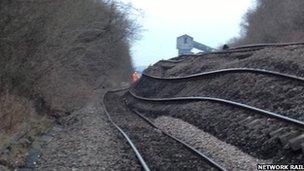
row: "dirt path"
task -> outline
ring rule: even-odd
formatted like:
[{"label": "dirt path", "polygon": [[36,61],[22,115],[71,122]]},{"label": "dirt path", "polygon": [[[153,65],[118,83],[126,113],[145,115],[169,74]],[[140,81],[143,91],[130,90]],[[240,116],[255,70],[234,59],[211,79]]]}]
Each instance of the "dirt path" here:
[{"label": "dirt path", "polygon": [[43,148],[41,157],[37,165],[39,170],[114,170],[127,170],[131,167],[137,168],[138,164],[134,154],[131,151],[128,145],[123,140],[119,133],[115,131],[111,124],[108,121],[100,105],[98,104],[91,104],[80,111],[76,112],[74,117],[69,126],[56,132],[52,141],[44,148]]}]

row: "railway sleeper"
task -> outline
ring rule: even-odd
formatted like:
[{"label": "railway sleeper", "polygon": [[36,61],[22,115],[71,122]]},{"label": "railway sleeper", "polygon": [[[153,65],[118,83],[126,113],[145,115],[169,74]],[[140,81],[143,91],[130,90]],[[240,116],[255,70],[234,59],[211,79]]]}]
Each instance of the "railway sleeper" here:
[{"label": "railway sleeper", "polygon": [[279,140],[282,145],[285,146],[289,147],[289,140],[290,140],[300,135],[301,133],[297,131],[291,131],[289,132],[282,134],[284,135],[279,136]]},{"label": "railway sleeper", "polygon": [[286,128],[282,128],[284,127],[277,129],[276,130],[269,133],[268,135],[271,137],[278,137],[278,135],[281,135],[287,131]]},{"label": "railway sleeper", "polygon": [[[268,140],[270,141],[275,140],[282,145],[283,149],[289,150],[296,151],[302,150],[302,151],[304,155],[304,130],[296,130],[289,127],[280,127],[271,132],[268,133],[269,137],[273,140]],[[265,125],[265,119],[259,118],[255,118],[251,116],[249,116],[239,122],[239,124],[244,124],[246,128],[249,128],[255,130],[261,128],[259,127]]]},{"label": "railway sleeper", "polygon": [[[295,130],[294,130],[289,127],[282,127],[268,133],[268,135],[272,138],[270,139],[275,139],[282,145],[284,149],[290,149],[293,151],[295,151],[302,150],[304,154],[304,135],[303,131]],[[254,129],[255,130],[260,128],[261,124],[262,122],[263,124],[262,125],[265,125],[265,119],[259,118],[255,118],[251,116],[249,116],[239,122],[239,124],[244,124],[246,128]]]},{"label": "railway sleeper", "polygon": [[304,134],[302,134],[298,136],[289,140],[288,142],[290,147],[291,147],[291,149],[295,151],[300,150],[302,145],[304,142]]},{"label": "railway sleeper", "polygon": [[267,119],[261,118],[247,117],[247,118],[242,120],[242,121],[239,122],[240,125],[244,125],[247,128],[253,130],[262,130],[267,123]]},{"label": "railway sleeper", "polygon": [[169,69],[170,69],[176,66],[175,64],[162,64],[161,67],[166,70]]},{"label": "railway sleeper", "polygon": [[250,122],[247,124],[246,125],[248,128],[255,129],[259,124],[260,126],[261,120],[262,119],[254,119],[254,120]]},{"label": "railway sleeper", "polygon": [[254,120],[256,118],[251,117],[253,116],[248,116],[248,117],[244,119],[239,122],[237,122],[241,125],[245,124],[243,123],[248,123]]}]

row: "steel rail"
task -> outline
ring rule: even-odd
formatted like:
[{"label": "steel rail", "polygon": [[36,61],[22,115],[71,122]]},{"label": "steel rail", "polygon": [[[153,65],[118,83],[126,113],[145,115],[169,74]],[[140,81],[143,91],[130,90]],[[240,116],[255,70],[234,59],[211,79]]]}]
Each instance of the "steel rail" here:
[{"label": "steel rail", "polygon": [[124,137],[127,141],[133,150],[140,163],[142,167],[145,171],[150,171],[150,169],[143,158],[139,151],[134,144],[127,134],[113,121],[109,113],[105,104],[105,96],[110,92],[116,92],[126,90],[126,88],[124,89],[120,89],[109,91],[108,91],[103,95],[102,102],[102,106],[104,106],[104,110],[109,120],[114,126]]},{"label": "steel rail", "polygon": [[147,74],[144,72],[142,75],[147,77],[159,80],[179,80],[188,79],[192,78],[205,76],[215,74],[225,73],[240,72],[245,72],[258,73],[272,75],[278,76],[286,78],[291,79],[298,81],[304,81],[304,78],[298,76],[287,74],[274,71],[265,70],[265,69],[246,68],[228,68],[226,69],[222,69],[218,70],[210,71],[194,74],[188,75],[189,76],[173,77],[162,77],[154,76]]},{"label": "steel rail", "polygon": [[255,44],[251,44],[240,46],[238,46],[230,48],[228,49],[237,49],[252,48],[257,48],[262,47],[260,48],[267,47],[278,47],[287,46],[300,45],[304,45],[304,42],[292,42],[290,43],[267,43]]},{"label": "steel rail", "polygon": [[209,97],[202,96],[198,97],[183,97],[163,98],[151,98],[141,97],[129,90],[129,92],[134,98],[145,101],[156,102],[163,102],[182,101],[209,101],[213,102],[222,103],[235,106],[242,108],[260,113],[268,117],[276,118],[277,119],[281,121],[286,122],[293,124],[302,128],[304,128],[304,122],[291,118],[272,112],[268,111],[255,107],[251,106],[241,103],[228,100],[219,98]]},{"label": "steel rail", "polygon": [[[244,52],[257,51],[262,49],[266,47],[280,47],[287,46],[300,45],[304,45],[304,42],[293,42],[291,43],[273,43],[255,44],[248,44],[248,45],[232,47],[226,50],[223,50],[211,52],[204,52],[199,54],[181,55],[178,57],[188,56],[186,57],[193,56],[200,56],[212,54],[226,54],[231,53]],[[180,61],[174,61],[168,60],[168,62],[172,62],[177,63]],[[251,48],[257,48],[255,49],[249,49]]]},{"label": "steel rail", "polygon": [[197,155],[198,155],[208,162],[211,165],[222,171],[227,171],[227,169],[226,169],[219,164],[215,162],[215,161],[204,154],[196,149],[185,142],[166,132],[159,128],[149,119],[137,111],[133,109],[129,109],[133,112],[140,117],[145,121],[151,125],[151,126],[160,131],[165,135],[178,142],[179,143],[180,143]]},{"label": "steel rail", "polygon": [[[189,145],[181,140],[175,137],[170,134],[165,132],[157,127],[154,123],[144,116],[138,112],[133,110],[134,109],[129,109],[153,127],[162,132],[163,134],[180,143],[193,152],[201,157],[202,157],[212,166],[222,171],[226,171],[228,170],[224,168],[218,164],[210,158],[199,151],[193,147]],[[105,111],[109,119],[114,126],[122,133],[129,143],[136,154],[137,157],[140,161],[144,170],[149,170],[149,168],[141,155],[131,140],[125,132],[111,119],[109,112],[108,112],[104,102],[105,101],[105,97],[107,93],[113,93],[126,90],[129,88],[125,88],[123,89],[119,89],[108,91],[107,91],[103,97],[103,101],[102,103],[105,109]]]},{"label": "steel rail", "polygon": [[[225,50],[210,52],[205,52],[197,54],[181,55],[177,57],[174,58],[176,58],[183,57],[181,58],[186,57],[195,57],[207,55],[216,54],[228,54],[235,53],[250,52],[257,51],[262,49],[262,47],[258,47],[255,49],[237,49]],[[169,59],[167,60],[162,60],[162,62],[165,62],[178,63],[183,61],[187,59]]]},{"label": "steel rail", "polygon": [[233,53],[244,52],[248,52],[257,51],[262,49],[262,47],[258,47],[255,49],[232,49],[228,50],[230,49],[225,50],[210,52],[205,52],[198,54],[182,55],[178,57],[194,57],[207,55],[214,54],[228,54]]},{"label": "steel rail", "polygon": [[161,60],[158,62],[164,62],[177,63],[184,61],[186,59],[173,60],[175,59],[168,59],[166,60]]}]

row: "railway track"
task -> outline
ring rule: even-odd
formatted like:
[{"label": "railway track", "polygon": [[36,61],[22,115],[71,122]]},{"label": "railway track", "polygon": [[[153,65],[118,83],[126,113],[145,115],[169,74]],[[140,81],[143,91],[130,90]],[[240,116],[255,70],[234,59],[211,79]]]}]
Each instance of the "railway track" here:
[{"label": "railway track", "polygon": [[[285,130],[281,128],[271,131],[273,132],[268,133],[273,137],[283,133],[284,135],[280,137],[279,138],[283,146],[288,146],[288,148],[290,148],[295,151],[300,150],[304,147],[304,122],[288,117],[284,116],[280,114],[258,108],[244,104],[228,100],[218,98],[206,97],[185,97],[163,98],[147,98],[138,96],[133,93],[134,92],[129,91],[132,97],[137,98],[135,99],[151,102],[176,102],[180,101],[184,102],[207,101],[215,102],[219,103],[223,103],[227,105],[231,105],[235,107],[242,108],[244,109],[253,111],[261,114],[267,118],[273,118],[279,121],[293,125],[301,129],[299,130],[293,131],[289,134],[289,130]],[[255,126],[254,124],[258,125],[259,119],[255,119],[252,117],[247,117],[241,122],[245,122],[247,120],[248,124],[251,125]],[[303,151],[304,153],[304,148]]]},{"label": "railway track", "polygon": [[272,71],[262,69],[248,68],[228,68],[226,69],[222,69],[213,71],[209,71],[201,73],[193,74],[187,76],[177,77],[162,77],[154,76],[144,73],[142,75],[147,77],[159,80],[182,80],[195,78],[200,77],[217,74],[234,73],[250,73],[265,74],[270,75],[277,76],[298,81],[300,81],[304,82],[304,78],[293,75]]},{"label": "railway track", "polygon": [[[182,55],[178,57],[180,58],[190,57],[194,56],[194,57],[198,56],[214,54],[226,54],[235,53],[252,52],[257,51],[262,49],[265,47],[254,47],[247,49],[243,48],[237,49],[231,49],[218,51],[210,52],[205,52],[196,54],[186,55]],[[171,59],[166,61],[170,62],[170,61],[174,63],[181,62],[184,60],[175,60],[174,60]]]},{"label": "railway track", "polygon": [[[282,123],[279,127],[275,127],[275,129],[268,129],[267,135],[272,139],[278,139],[282,145],[284,149],[290,149],[294,151],[304,150],[304,122],[296,119],[292,118],[273,112],[234,101],[219,98],[209,97],[183,97],[161,98],[148,98],[139,96],[130,91],[129,94],[134,98],[141,101],[167,103],[180,101],[185,102],[208,101],[232,106],[238,108],[249,110],[256,113],[262,114],[264,118],[242,115],[239,124],[245,124],[249,128],[253,127],[255,129],[260,121],[264,122],[267,119],[272,118]],[[251,73],[267,75],[276,76],[286,79],[303,82],[304,78],[293,75],[261,69],[251,68],[228,68],[224,69],[194,74],[181,77],[161,77],[150,75],[146,73],[143,73],[143,77],[148,77],[156,80],[163,81],[185,80],[198,78],[200,77],[218,74],[219,75],[229,73]],[[278,47],[296,45],[304,45],[304,43],[286,43],[281,44],[259,44],[230,48],[229,50],[216,52],[206,53],[207,54],[220,54],[240,52],[247,52],[259,50],[266,47]],[[164,132],[161,132],[165,135],[168,136],[182,144],[189,149],[190,149],[200,156],[204,158],[205,161],[214,167],[220,170],[225,170],[225,169],[192,147]],[[116,125],[130,142],[131,145],[144,168],[149,169],[147,162],[145,162],[142,156],[125,132],[116,124]],[[158,128],[145,115],[140,113],[136,110],[132,110],[131,112],[141,118],[146,122],[150,124],[152,128]],[[174,59],[162,61],[164,62],[175,63],[183,62],[185,60],[183,59],[176,60]],[[189,55],[193,57],[198,55]],[[274,125],[278,123],[270,123]],[[109,118],[111,118],[108,112]],[[133,132],[129,130],[132,134]],[[114,126],[115,122],[113,122]]]},{"label": "railway track", "polygon": [[[127,141],[129,145],[130,145],[141,165],[143,170],[147,171],[151,171],[150,170],[147,164],[143,158],[139,151],[134,144],[127,134],[121,129],[122,128],[118,126],[112,119],[110,115],[110,114],[105,106],[105,96],[108,92],[107,91],[103,97],[102,102],[102,106],[104,106],[104,109],[105,113],[107,116],[109,120],[113,125],[124,137]],[[116,92],[125,90],[126,89],[123,89],[119,90],[114,90],[111,92]]]},{"label": "railway track", "polygon": [[[184,142],[169,134],[160,130],[147,118],[136,111],[129,111],[116,94],[121,90],[116,90],[114,91],[110,91],[105,94],[103,99],[103,103],[107,115],[112,124],[121,132],[131,146],[142,166],[144,170],[173,169],[184,169],[207,170],[227,170],[199,151]],[[111,112],[109,112],[109,106],[112,106]],[[108,97],[112,101],[107,101]]]},{"label": "railway track", "polygon": [[164,62],[168,62],[177,63],[184,61],[184,59],[182,58],[194,56],[199,56],[213,54],[226,54],[235,53],[240,52],[238,53],[247,52],[251,52],[260,50],[267,47],[281,47],[299,45],[304,45],[304,42],[295,42],[291,43],[271,43],[255,44],[251,44],[249,45],[232,47],[226,50],[223,50],[211,52],[206,52],[190,55],[182,55],[178,57],[183,59],[181,59],[176,60],[176,59],[163,60]]},{"label": "railway track", "polygon": [[128,92],[135,98],[141,100],[153,102],[163,102],[182,101],[208,101],[222,103],[229,105],[231,105],[237,107],[242,108],[263,114],[264,116],[277,119],[283,122],[289,123],[297,126],[301,128],[304,128],[304,122],[288,117],[269,111],[268,111],[258,108],[244,104],[229,100],[219,98],[207,97],[203,96],[199,97],[195,96],[191,97],[183,97],[163,98],[147,98],[138,96],[132,92],[130,91]]},{"label": "railway track", "polygon": [[[304,122],[296,119],[285,116],[284,115],[269,111],[237,102],[225,99],[210,97],[200,97],[196,96],[190,97],[155,98],[148,98],[136,95],[133,91],[129,91],[130,95],[134,98],[140,101],[152,102],[153,103],[155,102],[165,104],[163,103],[178,102],[188,102],[207,101],[224,104],[230,106],[243,109],[252,111],[256,113],[262,114],[264,118],[258,118],[246,115],[243,115],[238,123],[245,125],[250,125],[247,127],[255,127],[260,124],[258,122],[263,122],[272,118],[277,122],[273,123],[269,124],[276,124],[279,122],[283,123],[282,125],[273,129],[269,129],[267,133],[269,137],[274,139],[278,139],[284,149],[289,149],[293,151],[298,151],[302,149],[304,154]],[[301,82],[304,82],[304,78],[293,75],[286,74],[267,70],[251,68],[229,68],[225,69],[212,71],[195,74],[179,77],[163,77],[153,76],[146,73],[143,74],[143,77],[147,77],[160,81],[170,81],[179,80],[186,81],[190,79],[194,79],[205,76],[217,74],[219,75],[227,73],[242,73],[246,72],[253,73],[276,76]]]},{"label": "railway track", "polygon": [[[246,73],[255,74],[258,76],[272,76],[270,78],[275,78],[274,82],[275,81],[282,85],[291,84],[297,86],[303,86],[304,78],[299,76],[272,71],[263,69],[249,68],[226,68],[228,69],[223,69],[193,74],[177,77],[163,77],[151,75],[144,73],[142,75],[145,81],[156,86],[160,86],[164,89],[166,85],[170,85],[170,88],[177,88],[181,90],[186,86],[190,85],[195,87],[193,92],[188,90],[188,96],[190,92],[192,92],[192,96],[204,96],[205,100],[214,101],[225,103],[233,103],[235,102],[246,103],[250,105],[251,101],[245,98],[239,97],[232,100],[226,95],[228,93],[226,92],[221,95],[226,98],[221,98],[221,96],[213,95],[215,93],[208,93],[203,89],[208,87],[200,85],[200,81],[209,81],[210,76],[214,76],[211,78],[219,78],[226,74],[231,74],[235,73],[240,74]],[[292,118],[296,119],[298,116],[303,122],[303,119],[300,114],[291,113]],[[265,108],[265,105],[261,104],[262,103],[257,103],[260,108]],[[242,87],[237,84],[230,88],[235,88]],[[290,114],[288,113],[281,112],[284,116],[288,116]],[[246,86],[248,87],[244,87],[247,91],[253,88]],[[143,91],[149,94],[149,89]],[[265,100],[271,100],[271,98],[265,97]],[[248,95],[246,93],[238,96],[244,96]],[[301,98],[297,96],[296,100],[301,100]],[[270,111],[275,108],[273,107],[268,108]],[[301,94],[301,91],[297,91],[298,94]],[[252,97],[250,98],[255,98],[251,92]],[[203,95],[206,93],[210,96]],[[237,82],[241,84],[245,82]],[[139,85],[139,89],[143,88]],[[196,88],[199,90],[195,91],[195,89]],[[283,94],[282,90],[279,91]],[[243,75],[237,75],[240,77]],[[156,84],[160,82],[162,84]],[[290,89],[293,89],[292,85]],[[218,96],[220,98],[214,98]],[[256,105],[254,102],[252,105]],[[272,104],[268,103],[268,106]],[[286,120],[290,120],[287,117]],[[266,91],[264,90],[259,93]],[[279,80],[276,78],[281,78]],[[260,98],[259,100],[264,100]],[[137,86],[136,87],[134,90],[136,90]],[[201,93],[201,91],[205,93]],[[278,105],[278,103],[275,104]]]},{"label": "railway track", "polygon": [[252,48],[256,48],[263,47],[261,48],[268,47],[280,47],[289,46],[300,45],[304,45],[304,42],[293,42],[289,43],[269,43],[253,44],[248,45],[233,47],[229,49],[239,49]]}]

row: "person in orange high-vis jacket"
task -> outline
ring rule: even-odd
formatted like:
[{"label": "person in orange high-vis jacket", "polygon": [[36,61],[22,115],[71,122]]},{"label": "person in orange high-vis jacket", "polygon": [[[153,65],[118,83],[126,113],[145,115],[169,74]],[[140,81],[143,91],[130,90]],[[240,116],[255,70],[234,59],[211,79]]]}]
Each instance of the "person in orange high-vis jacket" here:
[{"label": "person in orange high-vis jacket", "polygon": [[139,80],[140,78],[140,77],[139,73],[135,72],[133,72],[132,75],[132,81],[133,83]]}]

